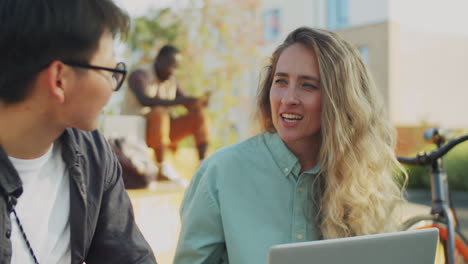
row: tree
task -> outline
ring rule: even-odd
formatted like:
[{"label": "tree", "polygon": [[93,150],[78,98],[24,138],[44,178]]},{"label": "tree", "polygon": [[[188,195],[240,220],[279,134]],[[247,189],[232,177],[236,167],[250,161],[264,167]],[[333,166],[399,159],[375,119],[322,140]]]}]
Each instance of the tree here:
[{"label": "tree", "polygon": [[204,0],[202,1],[191,1],[188,7],[181,9],[172,9],[152,10],[145,16],[139,17],[134,20],[129,39],[130,56],[135,64],[144,64],[152,61],[160,47],[166,44],[171,44],[180,48],[183,59],[178,74],[179,81],[190,94],[199,95],[207,91],[211,91],[213,95],[210,104],[210,114],[212,121],[212,142],[215,147],[226,145],[238,140],[237,125],[227,116],[230,109],[238,106],[243,95],[243,89],[249,89],[250,82],[243,81],[246,75],[252,71],[259,72],[256,68],[252,69],[258,60],[258,49],[261,44],[259,10],[260,0],[238,0],[234,1],[218,0]]}]

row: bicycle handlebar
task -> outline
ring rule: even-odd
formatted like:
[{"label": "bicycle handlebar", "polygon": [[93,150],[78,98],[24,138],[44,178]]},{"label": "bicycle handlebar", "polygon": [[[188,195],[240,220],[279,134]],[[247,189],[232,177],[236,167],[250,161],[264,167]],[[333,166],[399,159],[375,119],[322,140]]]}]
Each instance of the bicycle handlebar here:
[{"label": "bicycle handlebar", "polygon": [[432,164],[435,161],[444,155],[450,150],[457,145],[467,140],[468,140],[468,134],[457,139],[451,141],[445,145],[436,150],[429,153],[427,152],[422,152],[418,153],[416,157],[413,158],[397,157],[397,160],[401,163],[409,165],[414,165],[423,166]]}]

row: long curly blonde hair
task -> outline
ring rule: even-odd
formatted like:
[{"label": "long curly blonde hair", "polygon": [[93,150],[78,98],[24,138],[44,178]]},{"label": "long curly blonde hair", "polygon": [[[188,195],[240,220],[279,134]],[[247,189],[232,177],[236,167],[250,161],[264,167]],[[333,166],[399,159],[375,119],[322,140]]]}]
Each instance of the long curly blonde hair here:
[{"label": "long curly blonde hair", "polygon": [[321,128],[322,142],[319,154],[321,170],[317,179],[321,188],[312,187],[320,192],[317,223],[324,239],[396,231],[400,220],[398,207],[404,202],[402,193],[403,187],[397,181],[396,177],[406,177],[406,173],[396,159],[395,155],[396,133],[385,110],[385,106],[357,49],[333,32],[302,27],[294,30],[276,50],[271,57],[271,63],[266,69],[266,74],[260,87],[257,101],[260,118],[265,131],[275,132],[271,117],[269,94],[278,59],[285,49],[295,43],[300,43],[311,49],[317,56],[321,79],[322,101]]}]

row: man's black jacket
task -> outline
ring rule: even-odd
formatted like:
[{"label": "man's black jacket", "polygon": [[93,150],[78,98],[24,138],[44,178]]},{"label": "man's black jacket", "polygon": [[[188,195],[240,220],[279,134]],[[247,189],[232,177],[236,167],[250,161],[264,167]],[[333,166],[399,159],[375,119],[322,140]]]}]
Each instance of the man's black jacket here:
[{"label": "man's black jacket", "polygon": [[[72,264],[80,264],[84,262],[88,264],[99,263],[126,263],[130,264],[149,263],[157,263],[150,247],[135,224],[132,206],[125,190],[121,175],[121,168],[115,155],[105,139],[97,131],[85,132],[74,129],[67,129],[59,139],[63,145],[62,150],[62,155],[68,169],[70,180],[70,224],[71,254]],[[9,264],[11,260],[12,248],[10,239],[11,233],[10,209],[22,193],[22,183],[16,171],[2,148],[0,148],[0,264]],[[25,230],[26,234],[33,231]]]}]

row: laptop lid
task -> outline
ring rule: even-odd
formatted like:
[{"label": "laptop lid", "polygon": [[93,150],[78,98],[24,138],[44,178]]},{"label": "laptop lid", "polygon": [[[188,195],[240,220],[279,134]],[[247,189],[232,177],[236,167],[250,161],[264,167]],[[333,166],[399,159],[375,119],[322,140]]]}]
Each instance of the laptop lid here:
[{"label": "laptop lid", "polygon": [[429,229],[414,230],[361,236],[297,243],[276,245],[271,247],[269,251],[268,260],[268,264],[377,264],[434,264],[439,231],[435,228],[427,228]]}]

